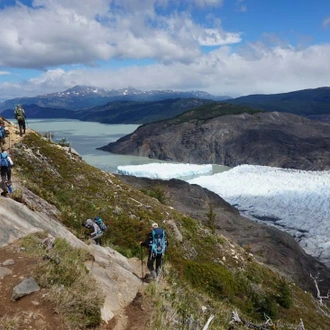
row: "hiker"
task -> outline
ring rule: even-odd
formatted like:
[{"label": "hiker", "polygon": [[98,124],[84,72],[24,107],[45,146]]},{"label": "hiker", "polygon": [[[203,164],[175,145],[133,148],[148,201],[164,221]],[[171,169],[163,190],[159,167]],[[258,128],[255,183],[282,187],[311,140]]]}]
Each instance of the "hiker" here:
[{"label": "hiker", "polygon": [[6,145],[5,136],[6,138],[5,125],[4,120],[1,116],[0,119],[0,146],[2,151],[5,143]]},{"label": "hiker", "polygon": [[[166,239],[164,230],[161,228],[159,228],[157,222],[152,224],[151,232],[147,236],[146,240],[144,242],[140,242],[140,245],[143,246],[148,247],[148,257],[147,266],[150,272],[151,276],[155,279],[160,273],[162,262],[163,256],[168,245],[168,243]],[[159,243],[160,241],[159,248],[159,252],[157,252],[156,236],[160,234]],[[156,262],[156,267],[153,266]]]},{"label": "hiker", "polygon": [[101,238],[103,234],[103,232],[97,224],[91,219],[87,219],[83,226],[89,229],[91,229],[94,231],[90,234],[90,238],[94,241],[96,245],[101,245]]},{"label": "hiker", "polygon": [[15,117],[18,122],[20,134],[21,137],[24,133],[25,135],[26,125],[26,115],[24,110],[21,105],[18,104],[14,112]]},{"label": "hiker", "polygon": [[12,168],[14,164],[11,158],[8,153],[9,152],[4,149],[3,148],[2,152],[7,154],[7,156],[6,156],[8,161],[7,174],[7,180],[9,185],[11,184]]},{"label": "hiker", "polygon": [[11,166],[13,166],[13,163],[11,159],[5,151],[3,151],[0,155],[0,162],[1,182],[1,189],[4,191],[0,194],[3,196],[7,196],[9,188],[11,190],[10,185],[11,183],[8,178],[11,180]]}]

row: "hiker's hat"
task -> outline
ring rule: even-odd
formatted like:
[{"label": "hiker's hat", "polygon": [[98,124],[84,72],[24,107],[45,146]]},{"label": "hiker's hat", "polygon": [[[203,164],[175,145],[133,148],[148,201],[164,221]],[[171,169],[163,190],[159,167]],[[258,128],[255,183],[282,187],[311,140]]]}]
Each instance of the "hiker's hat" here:
[{"label": "hiker's hat", "polygon": [[158,224],[154,222],[152,225],[152,228],[158,228]]}]

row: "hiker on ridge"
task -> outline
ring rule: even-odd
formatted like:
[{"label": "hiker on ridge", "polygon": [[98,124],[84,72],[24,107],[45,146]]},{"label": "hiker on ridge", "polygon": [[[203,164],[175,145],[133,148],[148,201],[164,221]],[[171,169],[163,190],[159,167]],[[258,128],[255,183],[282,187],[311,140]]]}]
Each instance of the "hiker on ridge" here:
[{"label": "hiker on ridge", "polygon": [[93,230],[94,231],[90,234],[90,238],[94,241],[96,245],[101,245],[101,238],[103,234],[103,232],[97,224],[91,219],[87,219],[83,226],[89,229]]},{"label": "hiker on ridge", "polygon": [[[151,276],[155,279],[160,274],[162,263],[163,256],[168,245],[168,243],[166,239],[164,230],[161,228],[159,228],[157,222],[152,224],[151,232],[147,236],[146,240],[144,242],[140,242],[140,245],[143,246],[148,247],[148,253],[149,253],[148,257],[147,266],[150,272]],[[153,266],[156,262],[156,267]]]},{"label": "hiker on ridge", "polygon": [[6,138],[5,123],[3,117],[0,117],[0,145],[2,152],[3,150],[4,144],[6,144],[6,140],[4,139]]},{"label": "hiker on ridge", "polygon": [[[9,182],[8,178],[10,175],[10,180],[11,178],[11,169],[9,169],[13,164],[12,160],[11,159],[5,151],[3,151],[0,155],[0,162],[1,182],[1,189],[4,191],[0,194],[3,196],[7,196],[8,192],[11,183]],[[8,168],[9,170],[9,176],[8,175]]]},{"label": "hiker on ridge", "polygon": [[18,122],[20,134],[21,137],[24,133],[25,135],[26,125],[26,115],[24,110],[21,105],[18,104],[15,109],[14,112],[15,117]]},{"label": "hiker on ridge", "polygon": [[3,148],[3,153],[6,153],[7,155],[8,164],[7,171],[7,179],[9,186],[11,183],[12,168],[14,164],[11,158],[8,153],[9,152],[4,149]]}]

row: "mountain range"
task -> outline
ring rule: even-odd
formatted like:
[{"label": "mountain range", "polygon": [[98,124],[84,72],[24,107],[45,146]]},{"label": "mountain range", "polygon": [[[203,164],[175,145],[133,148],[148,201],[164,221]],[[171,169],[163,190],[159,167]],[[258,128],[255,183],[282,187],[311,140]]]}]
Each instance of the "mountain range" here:
[{"label": "mountain range", "polygon": [[263,95],[250,95],[233,98],[226,96],[214,96],[201,91],[181,92],[170,90],[162,90],[142,91],[132,88],[128,88],[109,91],[89,86],[76,86],[63,92],[41,95],[34,97],[25,97],[13,99],[0,103],[0,114],[6,118],[13,118],[13,110],[17,104],[23,104],[28,118],[63,118],[114,124],[114,123],[141,124],[171,118],[184,112],[211,102],[236,104],[249,106],[260,110],[286,112],[322,121],[330,121],[330,87],[324,87],[295,91],[287,93]]},{"label": "mountain range", "polygon": [[61,92],[35,96],[36,97],[21,97],[4,101],[5,102],[0,103],[0,111],[8,109],[14,109],[17,104],[23,104],[24,106],[34,104],[43,108],[54,108],[70,110],[79,110],[97,106],[104,105],[109,102],[116,101],[156,101],[174,98],[198,98],[214,100],[221,100],[228,99],[228,96],[215,96],[202,91],[191,91],[183,92],[171,90],[161,90],[141,91],[131,87],[117,90],[107,90],[90,86],[82,86],[78,85],[74,87]]}]

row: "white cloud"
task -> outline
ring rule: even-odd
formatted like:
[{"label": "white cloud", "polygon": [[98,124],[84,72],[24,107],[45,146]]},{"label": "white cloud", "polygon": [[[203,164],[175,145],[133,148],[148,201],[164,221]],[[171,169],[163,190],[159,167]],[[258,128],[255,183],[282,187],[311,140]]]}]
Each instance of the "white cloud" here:
[{"label": "white cloud", "polygon": [[324,65],[330,57],[330,44],[314,46],[301,50],[297,50],[292,47],[279,47],[269,48],[259,44],[254,44],[251,53],[257,53],[256,57],[247,53],[233,53],[230,46],[222,47],[207,54],[200,55],[193,61],[188,63],[174,62],[169,65],[160,63],[146,66],[136,66],[118,69],[107,69],[95,67],[90,69],[82,68],[66,71],[62,69],[48,70],[38,77],[25,82],[20,85],[0,85],[0,94],[15,93],[21,96],[23,90],[31,95],[42,94],[50,92],[60,91],[78,84],[114,89],[130,86],[143,90],[160,89],[195,90],[204,90],[215,95],[228,95],[235,96],[258,93],[277,93],[308,88],[314,88],[322,86],[329,86],[330,67]]},{"label": "white cloud", "polygon": [[[97,60],[108,60],[114,58],[148,58],[163,62],[181,61],[188,62],[200,53],[199,45],[194,38],[194,32],[199,31],[197,35],[202,45],[208,44],[219,45],[235,42],[237,35],[217,30],[205,30],[191,19],[187,13],[174,11],[171,15],[161,16],[156,14],[154,5],[162,2],[149,0],[134,2],[126,0],[97,0],[92,2],[76,0],[35,0],[33,9],[23,5],[15,7],[10,7],[0,11],[0,45],[0,66],[41,69],[54,66],[80,63],[89,65],[93,65]],[[195,5],[204,6],[212,6],[221,5],[222,1],[214,0],[195,1]]]},{"label": "white cloud", "polygon": [[[25,68],[40,69],[40,75],[20,83],[0,83],[0,95],[10,98],[16,96],[41,94],[63,90],[77,84],[93,85],[105,88],[118,88],[130,86],[145,90],[160,88],[192,90],[204,90],[212,94],[237,96],[242,94],[263,93],[274,93],[330,85],[330,68],[326,65],[330,58],[330,44],[313,45],[305,48],[296,48],[274,35],[268,34],[255,43],[243,44],[245,31],[237,32],[225,31],[221,23],[223,19],[211,10],[224,4],[222,0],[95,0],[91,1],[71,0],[34,0],[32,9],[21,4],[0,10],[0,78],[10,72],[12,68]],[[101,68],[103,64],[129,59],[148,60],[154,64],[146,66],[132,66],[119,69]],[[204,26],[191,15],[190,6],[211,8]],[[214,50],[203,54],[201,46],[212,46]],[[235,6],[244,6],[244,0],[237,0]],[[179,10],[182,5],[190,9],[185,11]],[[326,18],[324,28],[330,24]],[[91,67],[82,68],[83,64]]]},{"label": "white cloud", "polygon": [[215,6],[213,7],[215,7],[224,5],[223,4],[224,0],[192,0],[190,1],[201,7]]},{"label": "white cloud", "polygon": [[198,40],[201,45],[208,46],[215,46],[231,44],[237,43],[241,41],[241,38],[239,33],[225,33],[216,29],[204,29],[198,38]]},{"label": "white cloud", "polygon": [[323,23],[322,21],[322,26],[324,29],[328,28],[328,27],[330,24],[330,17],[326,17],[328,18],[324,19]]}]

